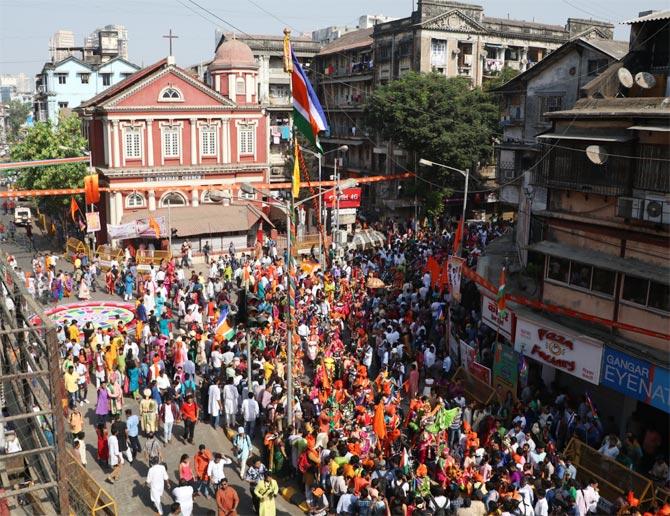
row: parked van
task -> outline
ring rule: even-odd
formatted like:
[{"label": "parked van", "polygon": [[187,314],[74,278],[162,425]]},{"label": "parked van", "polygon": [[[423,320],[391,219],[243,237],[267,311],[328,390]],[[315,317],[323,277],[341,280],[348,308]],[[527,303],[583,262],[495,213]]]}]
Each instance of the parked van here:
[{"label": "parked van", "polygon": [[32,224],[32,215],[30,207],[21,206],[17,206],[14,211],[14,221],[17,226],[27,226]]}]

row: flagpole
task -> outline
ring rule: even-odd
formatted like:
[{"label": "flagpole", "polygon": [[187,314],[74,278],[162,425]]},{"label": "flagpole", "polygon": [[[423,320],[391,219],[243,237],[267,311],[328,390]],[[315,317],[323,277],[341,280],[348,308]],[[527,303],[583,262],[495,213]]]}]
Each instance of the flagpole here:
[{"label": "flagpole", "polygon": [[[294,208],[293,191],[292,187],[289,201],[286,212],[287,251],[287,279],[286,283],[287,305],[286,322],[287,334],[287,369],[286,373],[287,383],[287,418],[289,426],[293,425],[294,420],[293,357],[292,325],[291,314],[291,260],[292,250],[291,241],[292,237],[291,222]],[[290,42],[290,29],[284,27],[284,43],[283,47],[284,53],[284,71],[289,74],[289,95],[292,100],[292,71],[293,67]],[[296,149],[298,144],[295,136],[293,115],[291,114],[289,118],[290,132],[293,138],[294,150],[294,159],[297,159]]]}]

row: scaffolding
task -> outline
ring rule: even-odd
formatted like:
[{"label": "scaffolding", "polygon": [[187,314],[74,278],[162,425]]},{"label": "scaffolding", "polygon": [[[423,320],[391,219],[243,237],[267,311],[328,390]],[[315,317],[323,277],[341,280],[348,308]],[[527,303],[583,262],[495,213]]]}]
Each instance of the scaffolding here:
[{"label": "scaffolding", "polygon": [[[66,449],[64,419],[66,408],[64,387],[62,380],[57,329],[26,289],[24,280],[17,275],[4,257],[0,257],[0,343],[0,401],[2,408],[0,421],[0,499],[7,503],[12,514],[117,514],[114,501],[90,476],[85,469],[74,464],[70,452]],[[30,321],[36,314],[40,323],[34,326]]]}]

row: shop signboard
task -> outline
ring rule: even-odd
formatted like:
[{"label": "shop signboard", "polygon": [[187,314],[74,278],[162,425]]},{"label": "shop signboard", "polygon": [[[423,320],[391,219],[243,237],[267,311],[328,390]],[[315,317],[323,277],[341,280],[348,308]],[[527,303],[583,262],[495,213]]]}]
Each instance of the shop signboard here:
[{"label": "shop signboard", "polygon": [[493,365],[493,382],[492,384],[496,391],[499,401],[504,401],[508,392],[511,393],[513,399],[516,399],[518,382],[518,364],[519,360],[518,355],[511,347],[499,342],[495,346]]},{"label": "shop signboard", "polygon": [[510,342],[513,342],[513,323],[514,313],[508,309],[504,310],[504,315],[500,317],[497,302],[493,299],[486,296],[482,296],[482,319],[485,324],[495,331],[497,331]]},{"label": "shop signboard", "polygon": [[638,400],[670,413],[670,374],[668,370],[610,347],[604,347],[600,383],[627,396]]},{"label": "shop signboard", "polygon": [[601,342],[579,334],[560,325],[549,323],[533,321],[517,316],[514,350],[541,363],[545,364],[594,384],[598,385],[600,378],[600,367],[603,350],[603,346]]},{"label": "shop signboard", "polygon": [[[339,197],[339,208],[360,208],[362,188],[347,188],[342,190]],[[324,205],[328,208],[335,208],[337,204],[337,195],[336,191],[332,191],[324,194]]]},{"label": "shop signboard", "polygon": [[460,344],[461,364],[466,371],[488,385],[491,385],[491,370],[485,366],[477,362],[476,361],[476,349],[468,344],[464,341],[460,339]]}]

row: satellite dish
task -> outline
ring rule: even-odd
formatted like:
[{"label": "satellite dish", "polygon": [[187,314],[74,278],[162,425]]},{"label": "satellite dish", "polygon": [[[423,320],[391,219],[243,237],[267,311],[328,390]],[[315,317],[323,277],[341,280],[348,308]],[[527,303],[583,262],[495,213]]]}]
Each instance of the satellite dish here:
[{"label": "satellite dish", "polygon": [[656,80],[654,76],[650,73],[646,72],[640,72],[635,75],[635,83],[640,87],[644,89],[649,89],[653,88],[656,84]]},{"label": "satellite dish", "polygon": [[608,156],[604,147],[599,145],[589,145],[586,149],[586,154],[590,161],[595,164],[602,165],[606,163]]},{"label": "satellite dish", "polygon": [[633,77],[630,71],[627,68],[623,67],[617,71],[618,78],[620,82],[624,87],[629,88],[633,86],[634,82]]}]

